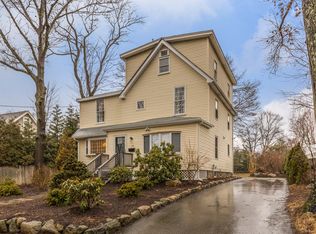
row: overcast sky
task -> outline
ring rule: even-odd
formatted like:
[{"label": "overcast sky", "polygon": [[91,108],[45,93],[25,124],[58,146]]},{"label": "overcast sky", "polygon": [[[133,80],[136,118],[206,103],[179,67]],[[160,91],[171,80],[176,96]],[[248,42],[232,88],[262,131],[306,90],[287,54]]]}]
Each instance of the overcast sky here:
[{"label": "overcast sky", "polygon": [[[269,15],[270,5],[263,0],[142,0],[132,0],[139,14],[145,17],[145,24],[136,26],[130,35],[126,43],[121,45],[119,49],[119,53],[126,51],[154,39],[164,36],[197,31],[213,29],[215,32],[225,54],[234,58],[236,67],[240,71],[247,71],[246,76],[250,79],[255,79],[261,81],[260,94],[260,99],[263,109],[267,110],[271,110],[280,114],[287,119],[290,113],[287,100],[286,102],[280,91],[299,90],[304,89],[304,82],[287,79],[273,76],[266,70],[265,59],[265,50],[263,46],[259,41],[264,35],[267,30],[268,25],[264,19]],[[34,94],[34,84],[29,78],[15,72],[10,71],[0,67],[0,105],[32,105],[32,101]],[[59,91],[58,96],[60,105],[64,106],[75,102],[77,95],[72,77],[71,66],[67,58],[57,57],[49,61],[46,72],[48,81],[56,85]],[[19,108],[5,107],[0,107],[0,113],[9,111],[20,110]]]}]

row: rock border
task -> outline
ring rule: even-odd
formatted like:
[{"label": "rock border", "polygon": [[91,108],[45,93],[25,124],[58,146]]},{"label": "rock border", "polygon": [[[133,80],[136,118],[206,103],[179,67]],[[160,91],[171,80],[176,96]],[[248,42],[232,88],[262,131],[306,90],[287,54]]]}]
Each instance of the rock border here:
[{"label": "rock border", "polygon": [[192,194],[217,185],[234,180],[241,178],[239,177],[233,176],[231,177],[223,178],[219,180],[211,181],[206,184],[201,184],[193,188],[187,189],[180,193],[169,196],[161,199],[154,202],[150,205],[144,205],[139,207],[135,210],[128,214],[123,214],[114,219],[110,218],[107,218],[105,223],[93,228],[88,228],[87,226],[83,225],[76,226],[71,224],[65,227],[63,225],[55,223],[55,221],[51,219],[43,222],[39,221],[28,221],[23,217],[16,217],[9,219],[0,220],[0,233],[14,233],[37,234],[37,233],[54,234],[111,234],[116,232],[120,229],[142,218],[147,216],[151,213]]}]

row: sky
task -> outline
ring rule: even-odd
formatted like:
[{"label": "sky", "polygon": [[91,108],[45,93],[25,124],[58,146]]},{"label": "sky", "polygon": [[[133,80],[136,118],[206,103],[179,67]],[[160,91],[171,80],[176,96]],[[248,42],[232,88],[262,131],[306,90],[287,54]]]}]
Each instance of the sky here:
[{"label": "sky", "polygon": [[[260,101],[263,109],[275,112],[284,117],[284,129],[288,128],[287,124],[290,113],[289,103],[281,92],[286,91],[298,91],[305,88],[303,82],[288,79],[271,75],[267,69],[265,58],[267,52],[260,40],[268,29],[268,25],[265,20],[269,15],[272,6],[264,0],[150,0],[130,0],[137,10],[138,14],[145,17],[145,23],[134,27],[126,42],[118,47],[118,54],[160,37],[184,33],[213,29],[225,54],[231,56],[234,60],[236,68],[240,72],[246,71],[246,78],[260,81]],[[30,78],[15,72],[0,67],[0,113],[24,109],[26,108],[1,107],[1,105],[18,106],[31,106],[35,90],[33,82]],[[47,82],[56,85],[58,92],[57,102],[62,106],[66,106],[71,103],[76,104],[77,93],[71,70],[71,65],[67,57],[56,57],[49,60],[46,71]]]}]

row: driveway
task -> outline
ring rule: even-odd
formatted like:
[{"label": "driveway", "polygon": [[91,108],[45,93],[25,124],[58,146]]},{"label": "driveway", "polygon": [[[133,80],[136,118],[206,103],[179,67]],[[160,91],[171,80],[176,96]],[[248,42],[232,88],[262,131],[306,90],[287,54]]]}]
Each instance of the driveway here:
[{"label": "driveway", "polygon": [[270,179],[244,178],[242,179],[219,185],[195,194],[181,200],[164,208],[153,214],[138,221],[132,225],[121,231],[121,233],[154,234],[175,234],[179,233],[184,234],[201,234],[205,233],[210,234],[234,233],[251,234],[257,234],[273,233],[280,234],[284,233],[288,234],[292,233],[292,231],[289,217],[285,209],[285,203],[288,191],[287,183],[285,179]]}]

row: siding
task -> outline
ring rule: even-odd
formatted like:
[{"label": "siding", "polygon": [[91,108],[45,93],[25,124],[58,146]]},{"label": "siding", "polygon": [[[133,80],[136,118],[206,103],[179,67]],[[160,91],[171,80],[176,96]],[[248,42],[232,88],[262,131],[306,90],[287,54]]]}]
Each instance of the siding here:
[{"label": "siding", "polygon": [[[110,132],[107,137],[107,152],[111,157],[115,152],[115,137],[119,137],[124,136],[125,138],[126,152],[128,148],[134,148],[139,149],[142,155],[144,151],[143,146],[143,136],[147,134],[151,134],[161,132],[181,132],[181,154],[184,154],[186,148],[190,143],[193,147],[197,147],[197,128],[198,124],[187,124],[189,125],[169,126],[167,127],[151,128],[149,132],[144,129],[124,131]],[[86,156],[85,152],[85,140],[78,141],[79,145],[79,160],[85,162],[83,163],[88,163],[92,158]]]},{"label": "siding", "polygon": [[141,53],[140,53],[128,58],[125,62],[126,66],[126,83],[129,81],[138,69],[145,60],[149,54],[150,54],[151,50],[148,50]]}]

